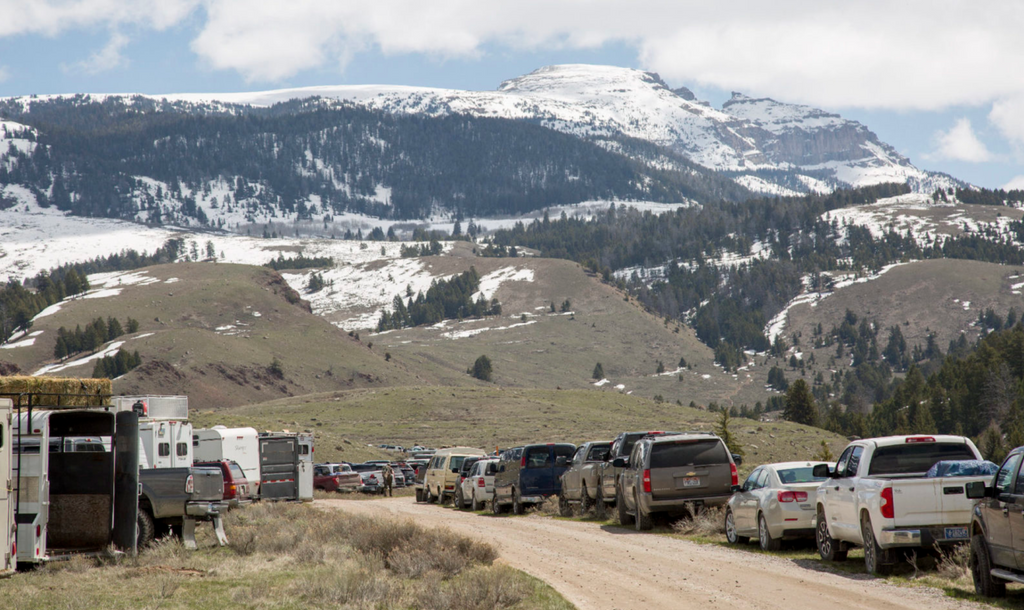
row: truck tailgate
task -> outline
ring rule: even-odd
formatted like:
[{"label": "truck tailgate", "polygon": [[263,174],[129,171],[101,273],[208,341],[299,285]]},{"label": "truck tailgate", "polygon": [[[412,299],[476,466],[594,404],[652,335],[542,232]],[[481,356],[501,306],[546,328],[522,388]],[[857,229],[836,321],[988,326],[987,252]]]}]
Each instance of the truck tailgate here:
[{"label": "truck tailgate", "polygon": [[190,498],[191,501],[218,501],[222,499],[224,494],[223,481],[223,472],[218,468],[211,468],[197,467],[193,469],[193,491]]},{"label": "truck tailgate", "polygon": [[965,492],[966,484],[975,481],[987,481],[991,479],[991,475],[975,476],[931,478],[897,479],[892,481],[895,523],[896,527],[911,527],[935,525],[954,525],[970,523],[973,501],[967,498]]}]

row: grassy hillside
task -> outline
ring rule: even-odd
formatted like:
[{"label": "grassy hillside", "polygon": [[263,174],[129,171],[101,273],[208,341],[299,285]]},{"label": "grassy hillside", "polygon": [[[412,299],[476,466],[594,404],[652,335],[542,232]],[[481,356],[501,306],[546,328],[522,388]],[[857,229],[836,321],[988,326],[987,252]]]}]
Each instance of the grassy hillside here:
[{"label": "grassy hillside", "polygon": [[[609,438],[624,430],[664,429],[675,430],[714,430],[718,415],[701,410],[615,393],[590,390],[548,390],[490,387],[471,388],[441,387],[404,387],[354,390],[282,399],[253,405],[196,413],[192,420],[198,428],[219,424],[254,426],[258,429],[310,430],[316,435],[317,460],[363,460],[375,453],[366,444],[393,443],[408,447],[419,443],[430,447],[465,445],[491,449],[529,442],[580,442]],[[764,423],[733,417],[730,428],[742,444],[746,453],[745,471],[764,462],[812,458],[824,439],[837,455],[846,440],[823,430],[786,422]]]},{"label": "grassy hillside", "polygon": [[[30,373],[52,362],[58,327],[87,326],[95,317],[116,317],[123,325],[129,316],[140,321],[139,333],[120,337],[124,350],[139,351],[143,365],[114,381],[116,393],[188,394],[193,407],[206,408],[252,403],[280,397],[342,389],[425,382],[397,363],[386,363],[382,354],[311,313],[276,273],[261,267],[206,263],[183,263],[146,268],[126,277],[119,294],[102,298],[84,298],[64,303],[57,312],[37,319],[30,332],[39,333],[31,345],[4,350],[0,358],[14,363]],[[90,376],[96,361],[92,360],[54,372],[66,376]],[[280,363],[280,376],[270,367],[275,359]],[[73,356],[69,363],[88,355]]]}]

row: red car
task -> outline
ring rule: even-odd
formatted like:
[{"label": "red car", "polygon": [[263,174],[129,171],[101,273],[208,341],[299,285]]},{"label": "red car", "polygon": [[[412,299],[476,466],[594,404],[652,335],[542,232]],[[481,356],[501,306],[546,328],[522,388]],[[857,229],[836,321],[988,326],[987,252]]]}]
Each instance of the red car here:
[{"label": "red car", "polygon": [[314,489],[330,492],[355,491],[363,484],[359,473],[355,472],[347,464],[316,464],[314,468]]},{"label": "red car", "polygon": [[233,460],[223,460],[211,462],[196,462],[194,466],[216,467],[221,469],[223,475],[224,485],[223,499],[230,509],[240,506],[247,505],[252,502],[252,494],[251,487],[238,463]]}]

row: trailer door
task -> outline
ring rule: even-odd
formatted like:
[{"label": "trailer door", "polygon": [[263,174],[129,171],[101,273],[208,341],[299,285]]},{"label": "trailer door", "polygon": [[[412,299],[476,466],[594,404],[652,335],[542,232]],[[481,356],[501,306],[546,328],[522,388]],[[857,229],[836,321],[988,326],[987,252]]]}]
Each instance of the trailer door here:
[{"label": "trailer door", "polygon": [[0,399],[0,555],[2,559],[0,566],[0,574],[7,574],[14,571],[16,565],[14,509],[12,490],[13,486],[12,437],[11,433],[12,417],[12,401],[8,399]]},{"label": "trailer door", "polygon": [[139,429],[138,414],[132,411],[124,411],[116,414],[114,445],[114,519],[112,541],[116,547],[134,556],[136,552],[139,491]]},{"label": "trailer door", "polygon": [[260,454],[261,474],[260,497],[264,500],[298,500],[298,464],[299,460],[297,439],[293,437],[266,437],[260,439]]},{"label": "trailer door", "polygon": [[299,435],[298,440],[299,446],[298,479],[298,497],[301,501],[308,502],[313,501],[313,454],[314,448],[312,436]]}]

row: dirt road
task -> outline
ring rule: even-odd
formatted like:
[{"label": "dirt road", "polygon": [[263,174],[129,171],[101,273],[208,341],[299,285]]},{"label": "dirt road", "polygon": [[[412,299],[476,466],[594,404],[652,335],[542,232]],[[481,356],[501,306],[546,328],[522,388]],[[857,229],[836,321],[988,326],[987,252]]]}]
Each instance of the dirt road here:
[{"label": "dirt road", "polygon": [[897,587],[864,575],[840,575],[817,570],[817,561],[802,562],[719,547],[586,522],[559,520],[537,515],[524,517],[494,517],[458,512],[433,505],[418,504],[406,497],[371,501],[318,500],[316,504],[362,514],[390,513],[400,517],[410,517],[423,526],[446,526],[454,531],[493,542],[504,561],[550,584],[581,610],[596,608],[631,609],[635,608],[768,609],[819,608],[833,610],[845,609],[918,610],[925,608],[983,608],[977,604],[953,600],[934,590]]}]

